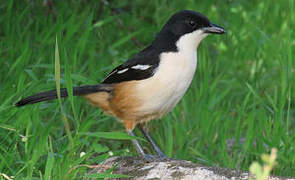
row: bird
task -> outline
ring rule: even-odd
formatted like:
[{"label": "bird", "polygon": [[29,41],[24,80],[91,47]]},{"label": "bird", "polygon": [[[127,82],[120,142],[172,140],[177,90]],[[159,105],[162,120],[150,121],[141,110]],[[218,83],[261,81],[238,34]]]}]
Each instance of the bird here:
[{"label": "bird", "polygon": [[[163,153],[150,136],[145,126],[148,122],[155,119],[159,119],[172,110],[185,94],[191,83],[197,67],[197,49],[201,41],[210,34],[222,34],[226,33],[225,29],[213,23],[204,15],[198,12],[191,10],[182,10],[173,14],[155,37],[151,44],[111,71],[101,83],[90,85],[86,85],[73,88],[73,95],[85,97],[92,104],[98,107],[104,112],[116,118],[123,123],[127,133],[131,136],[135,136],[133,132],[134,128],[138,127],[158,155],[156,156],[146,154],[136,138],[132,139],[138,154],[148,161],[156,157],[161,158],[166,158],[165,154]],[[39,93],[22,99],[15,104],[17,107],[49,100],[58,99],[57,90],[52,90]],[[67,97],[68,93],[66,88],[60,88],[60,96],[63,98]]]}]

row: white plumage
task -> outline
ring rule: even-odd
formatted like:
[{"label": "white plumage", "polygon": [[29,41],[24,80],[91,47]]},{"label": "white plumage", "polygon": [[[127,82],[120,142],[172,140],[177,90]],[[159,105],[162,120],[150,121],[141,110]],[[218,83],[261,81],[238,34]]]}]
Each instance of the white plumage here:
[{"label": "white plumage", "polygon": [[180,38],[176,43],[178,50],[178,52],[161,53],[160,58],[160,63],[158,68],[154,76],[146,80],[142,80],[136,85],[137,91],[141,93],[140,97],[142,102],[146,102],[137,111],[144,113],[152,114],[151,118],[143,120],[146,121],[155,118],[159,118],[166,113],[172,110],[179,101],[183,96],[188,88],[193,78],[197,65],[197,53],[196,49],[201,41],[208,35],[200,30],[197,30],[193,32],[185,35]]}]

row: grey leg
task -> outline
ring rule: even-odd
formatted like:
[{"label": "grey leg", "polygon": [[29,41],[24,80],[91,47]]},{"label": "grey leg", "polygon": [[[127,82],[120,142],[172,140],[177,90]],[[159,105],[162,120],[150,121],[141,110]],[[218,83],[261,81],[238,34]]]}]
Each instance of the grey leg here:
[{"label": "grey leg", "polygon": [[150,136],[146,130],[140,125],[138,126],[140,130],[147,139],[151,145],[152,145],[154,149],[157,153],[160,158],[166,158],[166,157],[162,151],[160,149],[155,143]]},{"label": "grey leg", "polygon": [[[133,144],[135,145],[136,149],[140,156],[141,155],[145,160],[149,161],[152,161],[154,159],[153,156],[146,154],[145,153],[139,143],[136,139],[132,139]],[[135,136],[132,131],[128,131],[127,129],[127,133],[131,136]]]}]

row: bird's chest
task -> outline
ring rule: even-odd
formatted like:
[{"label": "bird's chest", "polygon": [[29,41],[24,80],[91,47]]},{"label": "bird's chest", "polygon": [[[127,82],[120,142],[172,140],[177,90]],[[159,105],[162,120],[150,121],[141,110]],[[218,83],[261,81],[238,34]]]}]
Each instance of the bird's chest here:
[{"label": "bird's chest", "polygon": [[155,75],[155,80],[159,82],[163,87],[170,87],[169,90],[165,90],[166,92],[170,92],[170,90],[172,94],[176,93],[181,93],[182,91],[186,91],[190,84],[193,78],[196,69],[197,63],[197,57],[195,52],[187,55],[188,54],[175,53],[171,53],[163,54],[162,56],[162,60],[159,66],[158,72]]},{"label": "bird's chest", "polygon": [[140,84],[141,92],[145,92],[142,97],[143,102],[145,102],[143,107],[142,107],[144,111],[159,112],[161,116],[172,109],[179,101],[183,96],[188,88],[193,78],[196,69],[197,63],[197,56],[196,52],[195,52],[185,54],[183,53],[166,53],[162,54],[161,61],[157,70],[153,77],[148,79],[144,82]]}]

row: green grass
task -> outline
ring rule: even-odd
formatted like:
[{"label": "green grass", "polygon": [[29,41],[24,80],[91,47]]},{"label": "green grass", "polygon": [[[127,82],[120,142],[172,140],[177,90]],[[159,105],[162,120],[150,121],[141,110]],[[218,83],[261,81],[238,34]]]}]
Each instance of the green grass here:
[{"label": "green grass", "polygon": [[[261,153],[269,153],[272,147],[278,148],[278,164],[273,171],[273,175],[288,176],[295,176],[295,119],[294,70],[295,34],[295,3],[291,0],[285,0],[275,3],[271,1],[220,1],[216,2],[202,1],[166,1],[155,0],[147,1],[111,1],[107,4],[102,1],[56,1],[53,11],[42,5],[43,1],[10,1],[0,3],[0,93],[0,172],[20,179],[82,179],[91,168],[83,165],[97,165],[111,155],[135,155],[136,151],[124,133],[124,127],[113,118],[105,115],[97,108],[93,107],[82,98],[71,96],[61,104],[57,101],[53,101],[17,108],[12,105],[21,98],[42,91],[56,88],[55,75],[55,45],[57,37],[60,63],[60,87],[68,87],[98,83],[115,67],[149,44],[172,13],[182,9],[192,9],[206,14],[213,22],[226,28],[228,33],[224,36],[211,36],[204,40],[198,50],[198,67],[193,83],[183,99],[173,111],[160,120],[151,122],[148,126],[153,137],[167,156],[212,166],[219,166],[244,170],[248,170],[251,162],[259,160]],[[87,175],[99,178],[111,176],[107,174]],[[152,152],[150,147],[142,141],[147,151]],[[86,152],[84,156],[80,156],[81,152]],[[229,141],[234,142],[229,148]]]}]

